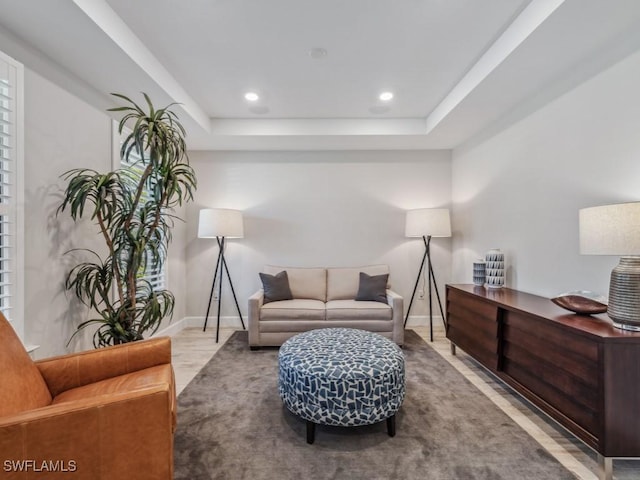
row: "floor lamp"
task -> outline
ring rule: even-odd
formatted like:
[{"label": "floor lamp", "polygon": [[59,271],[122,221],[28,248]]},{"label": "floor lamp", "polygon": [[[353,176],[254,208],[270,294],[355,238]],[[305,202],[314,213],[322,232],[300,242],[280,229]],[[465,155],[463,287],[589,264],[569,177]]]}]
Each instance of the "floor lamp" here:
[{"label": "floor lamp", "polygon": [[225,242],[227,238],[243,238],[244,234],[242,213],[238,210],[222,209],[201,209],[199,213],[198,238],[216,238],[218,244],[219,250],[214,273],[203,330],[206,331],[211,304],[214,294],[217,281],[218,283],[218,304],[216,334],[216,343],[218,343],[219,337],[222,291],[223,269],[226,273],[231,289],[237,310],[243,329],[245,329],[244,323],[227,265],[224,254],[225,246]]},{"label": "floor lamp", "polygon": [[446,330],[447,325],[433,269],[430,252],[430,245],[432,237],[451,237],[451,233],[450,214],[448,209],[432,209],[427,208],[407,211],[406,217],[405,234],[406,237],[422,237],[425,246],[425,250],[419,270],[405,319],[404,324],[406,326],[419,283],[421,275],[427,260],[429,311],[430,341],[433,341],[432,287],[435,289],[437,300],[445,328]]}]

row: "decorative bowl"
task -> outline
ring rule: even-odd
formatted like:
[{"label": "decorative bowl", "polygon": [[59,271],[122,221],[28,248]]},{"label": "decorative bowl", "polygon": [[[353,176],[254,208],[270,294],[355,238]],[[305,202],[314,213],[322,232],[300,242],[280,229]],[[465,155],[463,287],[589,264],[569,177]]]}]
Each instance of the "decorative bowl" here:
[{"label": "decorative bowl", "polygon": [[561,294],[551,299],[552,302],[563,308],[576,313],[589,315],[594,314],[605,313],[607,310],[607,302],[605,298],[593,292],[587,291],[573,291]]}]

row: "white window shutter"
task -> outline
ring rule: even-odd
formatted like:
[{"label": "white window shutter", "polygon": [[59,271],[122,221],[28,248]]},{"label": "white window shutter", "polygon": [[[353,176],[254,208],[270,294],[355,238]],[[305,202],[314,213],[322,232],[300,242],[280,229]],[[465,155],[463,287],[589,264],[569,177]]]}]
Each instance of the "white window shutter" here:
[{"label": "white window shutter", "polygon": [[20,337],[24,340],[23,297],[23,277],[24,273],[23,258],[23,246],[22,190],[23,154],[23,69],[22,65],[0,52],[0,310],[10,322]]}]

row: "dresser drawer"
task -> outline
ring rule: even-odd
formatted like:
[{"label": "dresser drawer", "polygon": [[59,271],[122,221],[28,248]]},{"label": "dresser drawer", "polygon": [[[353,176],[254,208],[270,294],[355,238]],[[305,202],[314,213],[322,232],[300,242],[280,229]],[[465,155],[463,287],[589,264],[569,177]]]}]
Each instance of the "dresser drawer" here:
[{"label": "dresser drawer", "polygon": [[600,423],[599,412],[599,377],[598,344],[555,325],[545,320],[515,312],[508,311],[503,314],[503,327],[502,364],[503,372],[527,388],[590,433],[597,434]]},{"label": "dresser drawer", "polygon": [[498,311],[497,307],[486,302],[482,302],[475,298],[453,290],[447,290],[447,321],[448,325],[447,338],[466,352],[494,371],[498,368]]}]

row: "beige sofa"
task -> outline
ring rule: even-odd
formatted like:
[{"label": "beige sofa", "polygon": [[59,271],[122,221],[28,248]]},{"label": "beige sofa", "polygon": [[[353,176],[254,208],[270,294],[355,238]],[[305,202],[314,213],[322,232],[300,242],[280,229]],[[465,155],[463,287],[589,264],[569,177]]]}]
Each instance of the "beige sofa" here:
[{"label": "beige sofa", "polygon": [[342,327],[356,328],[375,332],[393,340],[397,345],[402,345],[404,340],[403,315],[403,297],[387,288],[387,303],[372,301],[355,301],[359,286],[360,271],[371,275],[389,274],[388,265],[374,265],[372,266],[345,268],[299,268],[267,266],[263,269],[263,273],[274,275],[286,269],[293,299],[264,303],[264,293],[262,289],[249,298],[249,314],[248,319],[249,345],[253,348],[261,346],[279,346],[290,337],[298,333],[319,328]]}]

